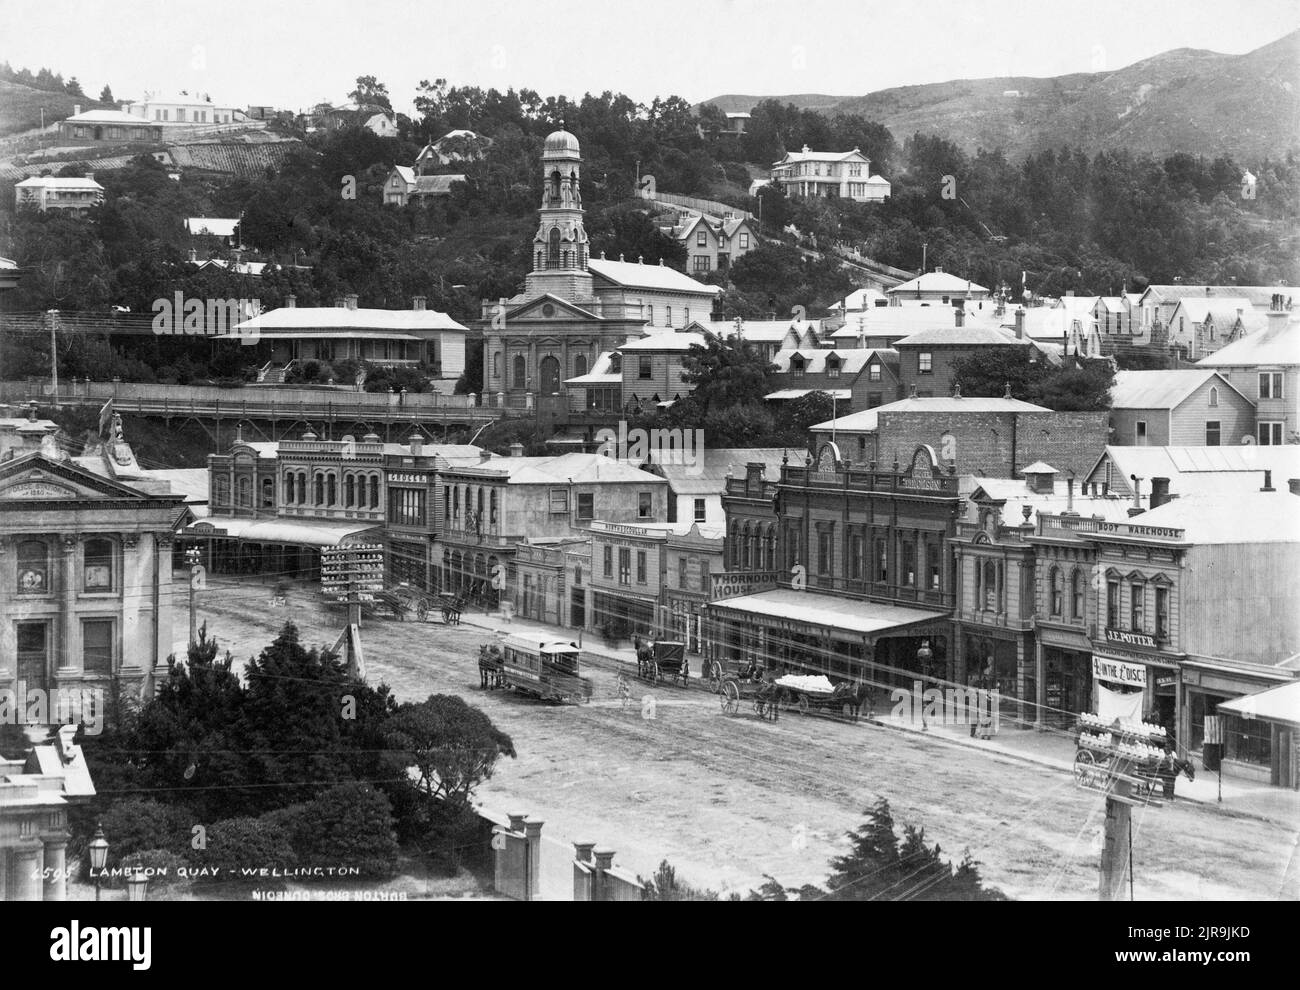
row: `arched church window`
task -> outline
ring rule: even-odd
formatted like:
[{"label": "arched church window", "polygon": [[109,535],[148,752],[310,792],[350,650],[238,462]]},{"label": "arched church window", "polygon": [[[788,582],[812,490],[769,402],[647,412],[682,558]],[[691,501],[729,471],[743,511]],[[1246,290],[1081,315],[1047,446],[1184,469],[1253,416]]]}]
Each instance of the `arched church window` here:
[{"label": "arched church window", "polygon": [[574,367],[575,377],[587,374],[588,366],[586,356],[579,354],[575,359]]},{"label": "arched church window", "polygon": [[560,261],[560,255],[561,235],[558,227],[552,227],[548,240],[548,268],[554,268],[559,267]]},{"label": "arched church window", "polygon": [[552,200],[558,202],[561,197],[561,174],[557,168],[551,174],[551,183],[550,196]]},{"label": "arched church window", "polygon": [[523,355],[516,355],[513,360],[513,387],[518,388],[522,388],[526,387],[526,362]]}]

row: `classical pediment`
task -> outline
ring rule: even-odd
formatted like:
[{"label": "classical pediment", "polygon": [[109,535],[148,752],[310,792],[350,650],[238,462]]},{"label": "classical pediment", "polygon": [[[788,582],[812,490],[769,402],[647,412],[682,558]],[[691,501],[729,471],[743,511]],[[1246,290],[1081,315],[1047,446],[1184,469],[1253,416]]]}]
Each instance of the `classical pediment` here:
[{"label": "classical pediment", "polygon": [[153,496],[94,473],[69,461],[55,461],[38,454],[30,454],[0,464],[0,503],[31,501],[90,499],[100,501],[107,499],[147,499]]},{"label": "classical pediment", "polygon": [[525,303],[507,315],[507,323],[523,320],[531,322],[552,321],[572,321],[576,320],[597,322],[599,318],[590,312],[552,294],[547,293]]}]

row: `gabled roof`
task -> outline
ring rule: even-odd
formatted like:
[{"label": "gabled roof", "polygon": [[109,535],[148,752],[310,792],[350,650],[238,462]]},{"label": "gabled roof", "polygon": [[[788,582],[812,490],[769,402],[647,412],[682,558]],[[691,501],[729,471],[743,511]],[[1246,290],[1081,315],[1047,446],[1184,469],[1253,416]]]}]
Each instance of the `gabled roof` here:
[{"label": "gabled roof", "polygon": [[[13,510],[22,506],[24,498],[14,497],[9,486],[22,484],[20,477],[36,472],[40,474],[39,482],[47,482],[51,487],[67,489],[71,484],[88,490],[86,494],[50,495],[51,500],[99,499],[104,498],[134,500],[152,499],[182,504],[184,500],[181,495],[153,494],[90,470],[70,459],[54,460],[39,451],[31,451],[0,463],[0,492],[0,508]],[[38,495],[29,497],[40,499]]]},{"label": "gabled roof", "polygon": [[1194,323],[1203,323],[1208,315],[1213,314],[1216,323],[1222,326],[1226,323],[1234,323],[1239,313],[1253,312],[1252,302],[1247,297],[1189,297],[1180,300],[1174,312],[1181,310],[1184,317]]},{"label": "gabled roof", "polygon": [[856,290],[838,302],[828,307],[832,310],[852,312],[885,307],[876,307],[875,303],[888,301],[886,295],[875,288],[865,287]]},{"label": "gabled roof", "polygon": [[[1210,369],[1181,369],[1177,370],[1117,370],[1112,391],[1112,409],[1174,409],[1211,379],[1215,379],[1218,386],[1242,394],[1222,376]],[[1242,398],[1254,405],[1243,394]]]},{"label": "gabled roof", "polygon": [[[821,321],[817,320],[742,320],[741,336],[744,340],[759,343],[780,343],[792,329],[801,336],[810,329],[819,333]],[[711,333],[724,339],[729,339],[735,336],[735,320],[693,320],[694,324]]]},{"label": "gabled roof", "polygon": [[614,352],[602,352],[593,363],[590,370],[587,374],[565,380],[565,385],[616,385],[621,383],[622,379],[621,373],[612,370]]},{"label": "gabled roof", "polygon": [[1218,296],[1230,298],[1247,298],[1256,307],[1268,307],[1272,296],[1278,294],[1288,297],[1300,294],[1300,289],[1284,285],[1262,286],[1225,285],[1217,286],[1179,284],[1167,285],[1149,285],[1140,298],[1145,299],[1147,295],[1152,295],[1164,302],[1193,298],[1205,298],[1212,299]]},{"label": "gabled roof", "polygon": [[15,188],[41,188],[74,191],[78,190],[104,192],[104,187],[95,180],[86,178],[44,176],[46,177],[32,177],[17,183]]},{"label": "gabled roof", "polygon": [[1090,314],[1101,297],[1095,296],[1062,296],[1055,300],[1051,308],[1062,309],[1074,315],[1082,317]]},{"label": "gabled roof", "polygon": [[744,477],[749,463],[763,463],[765,477],[771,480],[779,478],[783,459],[787,458],[792,466],[803,468],[811,458],[806,450],[783,448],[721,448],[696,451],[694,462],[686,464],[680,463],[681,458],[673,458],[673,451],[652,450],[647,460],[654,465],[654,470],[669,480],[672,490],[678,494],[722,494],[727,476]]},{"label": "gabled roof", "polygon": [[414,168],[410,166],[394,165],[393,169],[407,185],[414,185],[416,177]]},{"label": "gabled roof", "polygon": [[1300,543],[1300,498],[1291,494],[1284,482],[1273,492],[1245,491],[1230,494],[1201,494],[1185,495],[1135,517],[1132,521],[1141,526],[1183,529],[1186,541],[1197,544],[1251,544]]},{"label": "gabled roof", "polygon": [[968,292],[989,293],[987,288],[947,272],[939,271],[932,271],[920,275],[908,281],[887,290],[889,295],[904,295],[910,292],[948,293],[954,295],[960,295]]},{"label": "gabled roof", "polygon": [[[936,303],[932,305],[900,305],[867,309],[860,313],[848,313],[846,323],[830,335],[833,340],[857,339],[860,330],[865,337],[904,337],[922,330],[955,327],[954,307]],[[984,327],[994,328],[999,324],[992,305],[981,311],[976,303],[969,303],[964,307],[966,328]]]},{"label": "gabled roof", "polygon": [[239,324],[236,330],[298,330],[309,336],[311,330],[394,330],[398,331],[431,330],[456,330],[464,332],[468,329],[448,315],[434,310],[390,310],[363,308],[351,309],[343,307],[282,307],[254,317]]},{"label": "gabled roof", "polygon": [[63,122],[70,123],[136,125],[135,126],[152,125],[161,127],[165,122],[159,121],[151,121],[146,118],[117,110],[90,110],[67,117]]},{"label": "gabled roof", "polygon": [[853,375],[861,371],[875,352],[874,350],[855,349],[838,351],[826,349],[806,350],[778,350],[772,359],[780,374],[791,372],[795,355],[805,359],[804,369],[806,373],[825,373],[827,366],[827,360],[832,354],[840,359],[840,369],[842,374]]},{"label": "gabled roof", "polygon": [[703,334],[683,331],[663,331],[649,334],[643,337],[630,340],[617,349],[622,352],[629,351],[688,352],[691,346],[705,346],[706,340]]},{"label": "gabled roof", "polygon": [[1099,296],[1096,301],[1095,308],[1099,307],[1110,313],[1123,313],[1126,309],[1124,297]]},{"label": "gabled roof", "polygon": [[414,193],[418,195],[445,195],[451,193],[453,184],[467,181],[466,176],[462,174],[452,174],[450,175],[432,175],[416,176],[415,181],[415,188]]},{"label": "gabled roof", "polygon": [[592,273],[605,281],[619,286],[712,296],[722,291],[720,287],[704,285],[665,265],[611,261],[602,259],[588,259],[588,268]]},{"label": "gabled roof", "polygon": [[474,465],[452,469],[445,473],[464,474],[470,472],[496,478],[505,478],[510,485],[536,484],[623,483],[636,482],[641,483],[666,484],[665,479],[634,466],[625,461],[595,453],[572,452],[553,456],[529,457],[506,457],[483,462],[482,466]]},{"label": "gabled roof", "polygon": [[908,336],[894,342],[894,348],[930,346],[986,346],[990,345],[1011,346],[1032,346],[1032,342],[1026,339],[1018,339],[1014,335],[1000,328],[970,326],[954,327],[924,330]]},{"label": "gabled roof", "polygon": [[1295,366],[1300,364],[1300,323],[1292,321],[1291,314],[1284,317],[1266,317],[1270,321],[1266,327],[1231,343],[1197,362],[1198,366],[1209,367]]},{"label": "gabled roof", "polygon": [[1103,464],[1110,460],[1112,478],[1119,480],[1125,490],[1131,491],[1130,475],[1144,479],[1143,498],[1149,493],[1149,478],[1163,477],[1170,479],[1170,493],[1178,494],[1253,491],[1262,486],[1264,469],[1273,472],[1274,482],[1300,476],[1300,445],[1247,445],[1234,443],[1226,446],[1203,446],[1179,447],[1120,445],[1107,447],[1084,477],[1091,481]]},{"label": "gabled roof", "polygon": [[235,232],[240,222],[239,218],[212,218],[200,217],[198,218],[186,218],[185,225],[188,233],[193,236],[208,235],[223,237],[230,237],[235,236]]},{"label": "gabled roof", "polygon": [[811,430],[828,431],[833,429],[848,432],[870,432],[878,429],[878,414],[882,412],[917,412],[970,413],[1005,412],[1021,413],[1030,412],[1051,412],[1047,408],[1015,399],[961,396],[963,397],[911,397],[814,425]]},{"label": "gabled roof", "polygon": [[773,163],[773,167],[803,162],[838,162],[854,158],[866,161],[866,157],[857,147],[847,152],[824,152],[812,151],[805,145],[800,151],[788,152],[780,161]]},{"label": "gabled roof", "polygon": [[545,304],[551,304],[558,309],[583,319],[595,321],[600,319],[595,314],[577,305],[573,302],[548,292],[534,297],[519,296],[514,298],[521,300],[507,314],[508,319],[517,320],[523,318],[536,311],[540,319],[552,319],[540,316],[540,311]]}]

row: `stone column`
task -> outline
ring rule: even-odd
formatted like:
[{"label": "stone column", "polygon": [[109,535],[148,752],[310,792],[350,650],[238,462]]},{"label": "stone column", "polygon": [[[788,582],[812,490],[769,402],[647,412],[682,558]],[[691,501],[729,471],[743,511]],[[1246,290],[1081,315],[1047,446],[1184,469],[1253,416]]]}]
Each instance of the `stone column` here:
[{"label": "stone column", "polygon": [[60,838],[48,838],[44,840],[44,868],[48,871],[43,880],[43,900],[48,901],[66,901],[66,881],[65,877],[66,861],[66,837]]},{"label": "stone column", "polygon": [[152,644],[153,583],[148,558],[153,549],[150,545],[142,546],[137,533],[122,534],[120,542],[122,554],[120,596],[121,606],[118,636],[121,646],[116,673],[122,678],[123,684],[137,685],[153,668],[149,661]]},{"label": "stone column", "polygon": [[1042,731],[1047,728],[1044,719],[1047,695],[1046,682],[1045,649],[1035,636],[1035,666],[1036,700],[1037,706],[1034,726],[1036,730]]},{"label": "stone column", "polygon": [[76,570],[77,554],[81,534],[64,535],[62,547],[63,554],[60,572],[60,594],[61,606],[60,627],[60,641],[56,655],[59,659],[57,675],[59,679],[78,676],[81,670],[81,662],[76,648],[80,638],[76,626],[76,599],[78,587]]},{"label": "stone column", "polygon": [[8,899],[18,901],[40,901],[42,897],[41,869],[42,849],[39,845],[34,847],[12,849],[11,854],[12,871],[11,869],[12,884],[8,894]]},{"label": "stone column", "polygon": [[170,535],[159,535],[154,537],[155,545],[154,576],[157,603],[153,621],[153,665],[155,669],[165,667],[167,657],[171,651],[173,631],[172,560],[174,540]]},{"label": "stone column", "polygon": [[544,822],[539,820],[529,820],[524,822],[524,833],[526,837],[528,852],[527,900],[541,900],[540,881],[541,839],[541,833]]}]

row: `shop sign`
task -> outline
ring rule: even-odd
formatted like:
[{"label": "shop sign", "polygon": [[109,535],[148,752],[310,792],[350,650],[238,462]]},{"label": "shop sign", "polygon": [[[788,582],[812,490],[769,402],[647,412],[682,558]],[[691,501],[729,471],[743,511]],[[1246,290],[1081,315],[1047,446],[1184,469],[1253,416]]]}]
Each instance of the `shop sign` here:
[{"label": "shop sign", "polygon": [[1139,646],[1157,650],[1158,646],[1154,637],[1149,635],[1106,628],[1105,632],[1107,641],[1129,645]]},{"label": "shop sign", "polygon": [[1145,687],[1147,680],[1147,669],[1144,665],[1127,663],[1113,659],[1094,655],[1092,659],[1093,676],[1097,678],[1126,685],[1139,686]]},{"label": "shop sign", "polygon": [[389,483],[408,484],[413,484],[420,485],[427,484],[428,480],[428,475],[404,473],[390,473],[388,476]]},{"label": "shop sign", "polygon": [[1174,686],[1177,680],[1176,676],[1171,675],[1169,676],[1159,676],[1156,680],[1156,688],[1165,688]]}]

